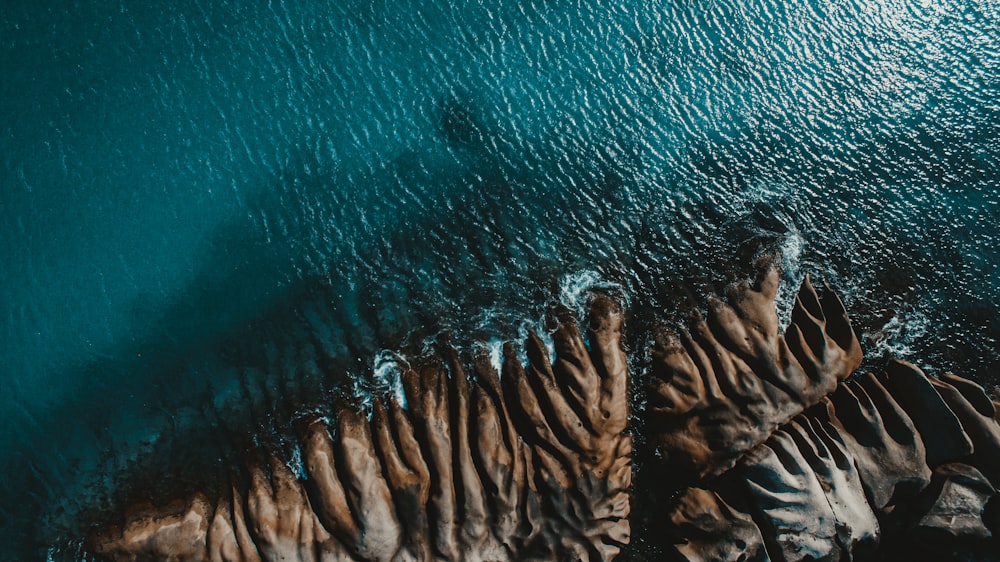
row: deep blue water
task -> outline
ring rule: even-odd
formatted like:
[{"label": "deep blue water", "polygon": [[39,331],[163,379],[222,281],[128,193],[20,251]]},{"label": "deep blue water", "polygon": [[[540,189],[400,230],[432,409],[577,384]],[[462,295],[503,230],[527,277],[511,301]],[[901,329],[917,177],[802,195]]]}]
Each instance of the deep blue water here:
[{"label": "deep blue water", "polygon": [[992,386],[1000,380],[1000,5],[993,0],[752,2],[545,2],[317,1],[36,2],[5,0],[0,12],[0,478],[0,557],[72,559],[83,524],[134,484],[135,463],[155,464],[183,483],[210,459],[223,463],[245,440],[277,435],[302,408],[322,408],[333,392],[362,395],[377,389],[389,350],[416,350],[444,332],[463,345],[514,338],[543,323],[551,302],[574,302],[588,285],[615,286],[629,303],[633,348],[642,349],[644,328],[678,318],[701,295],[749,272],[756,256],[773,254],[784,267],[784,304],[805,273],[827,278],[845,297],[872,362],[894,353],[936,372],[953,370]]}]

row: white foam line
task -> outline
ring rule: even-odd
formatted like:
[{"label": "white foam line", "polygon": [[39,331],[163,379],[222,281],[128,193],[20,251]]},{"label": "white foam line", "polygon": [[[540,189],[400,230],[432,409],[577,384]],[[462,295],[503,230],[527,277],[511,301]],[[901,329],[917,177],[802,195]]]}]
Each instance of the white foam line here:
[{"label": "white foam line", "polygon": [[373,371],[375,384],[381,389],[392,392],[397,401],[404,410],[407,406],[406,399],[401,377],[404,365],[407,365],[405,358],[399,354],[389,350],[381,350],[375,357],[373,363]]},{"label": "white foam line", "polygon": [[784,332],[791,320],[791,315],[794,305],[794,298],[806,275],[801,270],[801,259],[806,243],[805,237],[792,225],[788,225],[790,229],[780,246],[781,267],[783,272],[779,281],[779,286],[775,301],[780,330]]},{"label": "white foam line", "polygon": [[505,340],[498,338],[491,338],[484,344],[486,348],[490,363],[498,375],[502,373],[503,355],[503,344],[510,340]]},{"label": "white foam line", "polygon": [[929,317],[917,310],[901,310],[892,317],[876,332],[864,335],[874,341],[876,349],[884,352],[889,355],[902,358],[911,356],[915,353],[914,344],[927,335],[931,324]]},{"label": "white foam line", "polygon": [[591,270],[585,270],[563,276],[560,283],[559,301],[573,311],[579,321],[586,317],[586,309],[593,291],[599,289],[616,290],[621,292],[622,288],[619,284],[603,279],[598,272]]}]

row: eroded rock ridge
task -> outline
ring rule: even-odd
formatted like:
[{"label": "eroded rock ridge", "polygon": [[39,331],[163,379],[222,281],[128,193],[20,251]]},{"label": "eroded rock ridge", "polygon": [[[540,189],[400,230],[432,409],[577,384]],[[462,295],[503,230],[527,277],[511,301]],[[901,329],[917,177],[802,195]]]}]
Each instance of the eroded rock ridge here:
[{"label": "eroded rock ridge", "polygon": [[739,461],[734,468],[713,481],[687,489],[668,514],[670,532],[674,534],[677,553],[683,560],[765,560],[788,561],[821,560],[993,560],[987,556],[996,546],[990,537],[999,530],[986,505],[996,498],[1000,475],[996,464],[1000,434],[996,404],[975,384],[953,374],[934,379],[909,363],[894,360],[881,374],[864,373],[846,382],[814,408],[795,417]]},{"label": "eroded rock ridge", "polygon": [[732,467],[745,453],[766,440],[775,429],[831,392],[862,363],[861,349],[840,299],[827,287],[818,293],[807,277],[796,296],[790,324],[781,335],[774,301],[778,287],[778,271],[772,266],[761,275],[754,287],[744,282],[728,289],[726,299],[711,298],[707,318],[699,316],[688,329],[660,335],[654,346],[646,415],[648,428],[660,454],[673,470],[692,481],[717,476]]}]

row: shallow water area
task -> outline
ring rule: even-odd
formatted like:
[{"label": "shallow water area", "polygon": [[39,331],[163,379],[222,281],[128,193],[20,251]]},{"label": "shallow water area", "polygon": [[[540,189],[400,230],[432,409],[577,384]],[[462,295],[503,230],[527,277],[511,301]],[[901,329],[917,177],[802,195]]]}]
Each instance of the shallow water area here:
[{"label": "shallow water area", "polygon": [[803,275],[826,279],[844,296],[872,365],[892,353],[935,372],[954,371],[989,386],[1000,383],[1000,10],[995,2],[819,1],[793,5],[775,2],[619,2],[609,7],[569,2],[290,2],[56,3],[9,1],[0,12],[0,336],[0,463],[0,557],[73,559],[83,523],[135,482],[135,464],[174,460],[166,473],[183,484],[251,441],[281,440],[288,421],[342,393],[380,392],[393,386],[391,365],[447,336],[469,353],[478,342],[497,355],[500,343],[546,327],[546,315],[557,301],[578,309],[589,286],[619,292],[629,303],[630,346],[641,350],[644,329],[677,321],[708,292],[749,274],[756,256],[775,255],[783,270],[783,315]]}]

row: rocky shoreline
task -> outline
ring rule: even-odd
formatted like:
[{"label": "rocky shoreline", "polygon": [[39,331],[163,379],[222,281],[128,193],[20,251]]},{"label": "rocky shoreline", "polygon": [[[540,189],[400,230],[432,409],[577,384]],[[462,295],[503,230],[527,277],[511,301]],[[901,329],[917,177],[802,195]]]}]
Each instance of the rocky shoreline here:
[{"label": "rocky shoreline", "polygon": [[[166,505],[132,504],[120,519],[94,529],[86,541],[88,552],[107,560],[612,560],[627,552],[634,534],[664,536],[670,560],[999,560],[1000,427],[997,402],[976,384],[955,375],[930,377],[911,364],[894,360],[878,373],[858,372],[863,354],[843,304],[828,286],[817,290],[807,278],[797,294],[789,327],[780,334],[775,306],[778,272],[771,266],[754,282],[734,285],[688,326],[653,337],[641,428],[629,427],[634,378],[622,342],[624,312],[608,295],[594,294],[584,332],[567,310],[558,315],[553,358],[535,333],[524,342],[525,363],[512,343],[505,344],[500,373],[483,354],[466,364],[450,346],[401,369],[402,396],[376,399],[369,412],[340,406],[335,420],[314,416],[299,420],[295,427],[302,453],[302,472],[296,472],[274,452],[256,450],[247,454],[246,465],[224,490],[194,490]],[[632,484],[634,430],[639,444],[656,450],[641,470],[661,476],[670,501],[645,507],[647,528],[633,528],[632,509],[656,496]]]}]

